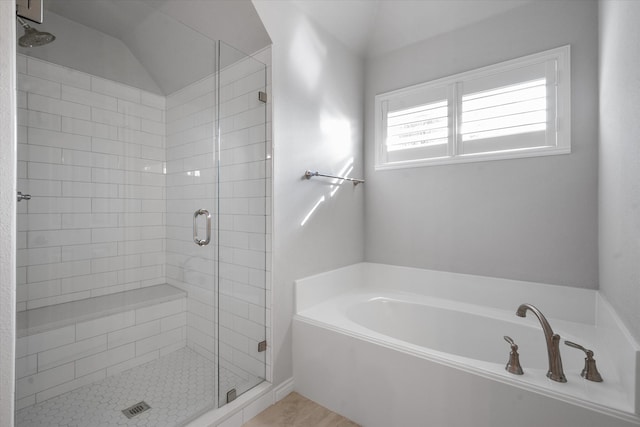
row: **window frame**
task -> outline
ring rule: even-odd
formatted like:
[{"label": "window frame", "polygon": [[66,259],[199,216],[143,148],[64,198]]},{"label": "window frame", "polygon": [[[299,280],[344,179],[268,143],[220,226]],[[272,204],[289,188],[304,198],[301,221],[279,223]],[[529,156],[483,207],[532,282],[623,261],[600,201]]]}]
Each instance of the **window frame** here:
[{"label": "window frame", "polygon": [[[381,170],[461,163],[554,155],[571,153],[571,120],[570,45],[561,47],[525,56],[484,67],[381,94],[375,95],[375,170]],[[547,145],[542,147],[526,148],[463,154],[459,152],[464,143],[460,134],[461,122],[461,105],[464,94],[461,88],[465,82],[470,82],[504,73],[514,72],[525,67],[538,65],[546,63],[555,63],[555,69],[547,69],[546,76],[552,76],[556,86],[547,84],[547,102],[554,104],[546,108],[555,113],[555,117],[548,117],[546,122],[550,122],[554,132],[546,132]],[[389,153],[386,148],[386,125],[389,102],[402,102],[403,99],[414,98],[419,94],[442,90],[443,86],[447,88],[447,92],[449,128],[446,155],[441,157],[422,158],[417,157],[405,160],[389,160]],[[414,150],[417,155],[422,148],[408,149],[406,157],[412,157],[409,150]],[[513,136],[527,138],[527,133]],[[424,103],[433,102],[433,99],[424,99]],[[550,87],[556,89],[551,97]],[[493,138],[488,138],[489,144]]]}]

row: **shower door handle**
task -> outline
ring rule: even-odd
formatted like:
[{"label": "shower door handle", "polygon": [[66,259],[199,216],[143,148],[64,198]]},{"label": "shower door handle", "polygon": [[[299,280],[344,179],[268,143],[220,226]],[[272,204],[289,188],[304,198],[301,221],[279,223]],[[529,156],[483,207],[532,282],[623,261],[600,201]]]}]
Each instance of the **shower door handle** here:
[{"label": "shower door handle", "polygon": [[[211,239],[211,216],[208,210],[203,209],[199,209],[194,212],[193,219],[193,239],[196,244],[200,246],[204,246],[209,244]],[[206,221],[206,236],[204,240],[198,238],[197,218],[201,215],[205,215]]]}]

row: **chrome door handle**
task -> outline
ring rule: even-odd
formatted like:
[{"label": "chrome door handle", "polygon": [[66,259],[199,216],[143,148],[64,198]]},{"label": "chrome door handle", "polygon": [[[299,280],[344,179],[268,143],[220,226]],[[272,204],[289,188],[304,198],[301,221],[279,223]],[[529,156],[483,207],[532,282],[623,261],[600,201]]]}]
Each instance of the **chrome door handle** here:
[{"label": "chrome door handle", "polygon": [[[200,246],[204,246],[209,244],[211,239],[211,216],[208,210],[203,209],[199,209],[194,212],[193,219],[193,239],[196,244]],[[204,240],[199,239],[198,235],[197,218],[201,215],[205,215],[206,221],[206,236]]]},{"label": "chrome door handle", "polygon": [[27,194],[23,194],[22,192],[18,191],[17,194],[17,202],[19,202],[23,200],[29,200],[31,199],[31,195]]}]

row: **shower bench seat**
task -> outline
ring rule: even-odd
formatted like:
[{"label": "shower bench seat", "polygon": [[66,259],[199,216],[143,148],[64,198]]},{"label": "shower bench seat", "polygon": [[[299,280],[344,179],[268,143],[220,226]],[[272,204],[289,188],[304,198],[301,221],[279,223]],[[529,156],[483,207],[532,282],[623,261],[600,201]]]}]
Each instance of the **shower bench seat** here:
[{"label": "shower bench seat", "polygon": [[48,399],[155,359],[186,346],[186,325],[187,293],[168,284],[162,284],[28,310],[17,313],[16,366],[16,408],[20,409]]},{"label": "shower bench seat", "polygon": [[16,317],[17,329],[17,338],[23,337],[102,317],[110,315],[153,305],[186,297],[186,292],[167,284],[160,284],[116,293],[99,296],[63,303],[18,312]]}]

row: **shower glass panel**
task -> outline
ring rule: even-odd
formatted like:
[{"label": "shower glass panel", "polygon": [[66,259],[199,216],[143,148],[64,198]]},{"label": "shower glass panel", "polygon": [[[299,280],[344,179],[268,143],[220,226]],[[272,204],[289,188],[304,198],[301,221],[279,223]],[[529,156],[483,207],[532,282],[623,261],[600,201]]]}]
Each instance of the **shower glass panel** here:
[{"label": "shower glass panel", "polygon": [[114,1],[46,2],[42,29],[57,36],[53,43],[35,48],[18,48],[18,189],[32,198],[18,203],[16,389],[16,426],[97,425],[180,425],[227,402],[227,394],[238,396],[265,379],[265,353],[257,348],[265,338],[267,190],[265,105],[258,100],[258,91],[265,91],[265,66],[221,42],[210,40],[146,3],[134,1],[117,2],[118,15],[131,18],[113,26],[103,25],[105,16],[113,16]]},{"label": "shower glass panel", "polygon": [[217,260],[219,281],[218,294],[219,301],[218,322],[219,340],[218,365],[220,382],[219,403],[223,405],[263,381],[266,376],[266,293],[268,180],[266,138],[266,76],[266,69],[263,63],[221,42],[219,53],[220,70],[218,74],[219,106],[218,170],[218,187],[217,244],[219,255]]}]

